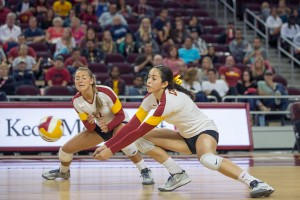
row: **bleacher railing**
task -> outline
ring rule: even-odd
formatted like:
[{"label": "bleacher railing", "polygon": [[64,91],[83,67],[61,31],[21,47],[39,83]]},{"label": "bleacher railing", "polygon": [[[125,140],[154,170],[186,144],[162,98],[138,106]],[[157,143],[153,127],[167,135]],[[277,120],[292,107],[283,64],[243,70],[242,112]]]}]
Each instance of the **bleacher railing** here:
[{"label": "bleacher railing", "polygon": [[[253,12],[247,8],[246,7],[244,14],[244,20],[243,27],[244,33],[246,36],[247,30],[247,26],[254,30],[255,34],[255,36],[259,35],[261,37],[265,40],[265,47],[267,55],[268,57],[269,47],[269,28],[268,28],[266,23],[258,16]],[[264,31],[264,32],[259,29],[259,26],[263,27]]]},{"label": "bleacher railing", "polygon": [[[292,77],[291,83],[294,83],[295,77],[295,63],[299,65],[300,67],[300,61],[295,57],[293,53],[296,48],[297,50],[297,47],[293,42],[286,38],[280,37],[278,41],[278,46],[277,44],[278,50],[278,60],[280,64],[279,71],[279,73],[282,73],[282,67],[283,67],[281,63],[281,54],[283,54],[288,57],[291,61],[290,70],[290,77]],[[284,49],[282,41],[283,42],[289,44],[289,51],[288,51],[285,49]]]},{"label": "bleacher railing", "polygon": [[[231,14],[233,17],[233,23],[236,24],[236,0],[221,0],[219,1],[223,4],[224,14],[223,12],[224,16],[224,27],[226,27],[228,20],[228,14]],[[215,0],[215,13],[217,19],[218,17],[219,11],[218,0]],[[230,1],[230,3],[227,2]]]}]

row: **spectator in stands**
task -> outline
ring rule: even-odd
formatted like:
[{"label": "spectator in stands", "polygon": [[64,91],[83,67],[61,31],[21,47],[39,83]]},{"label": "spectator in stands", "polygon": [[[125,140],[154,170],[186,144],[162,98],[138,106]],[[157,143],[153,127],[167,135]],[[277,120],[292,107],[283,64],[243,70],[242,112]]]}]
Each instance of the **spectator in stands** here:
[{"label": "spectator in stands", "polygon": [[185,77],[184,76],[188,68],[187,64],[185,63],[183,62],[185,61],[180,61],[178,62],[179,64],[178,63],[179,69],[179,74],[181,77]]},{"label": "spectator in stands", "polygon": [[168,9],[162,9],[160,12],[159,17],[156,18],[153,23],[153,29],[156,36],[159,44],[161,44],[168,43],[170,38],[171,25],[168,19]]},{"label": "spectator in stands", "polygon": [[84,48],[82,52],[82,56],[84,56],[87,60],[88,63],[103,63],[104,61],[104,56],[105,56],[103,52],[101,52],[96,46],[96,42],[95,44],[94,40],[87,40],[86,44],[86,48]]},{"label": "spectator in stands", "polygon": [[71,9],[73,10],[70,10],[69,14],[65,19],[64,17],[63,23],[63,27],[71,27],[73,17],[76,17],[76,13],[75,10]]},{"label": "spectator in stands", "polygon": [[149,43],[151,43],[152,47],[152,52],[155,54],[160,52],[160,50],[159,46],[154,38],[151,38],[149,34],[143,34],[141,39],[139,40],[137,44],[137,48],[139,53],[142,53],[145,45]]},{"label": "spectator in stands", "polygon": [[130,33],[130,31],[127,25],[122,24],[120,16],[114,16],[111,28],[110,29],[110,33],[111,31],[112,39],[117,43],[115,44],[119,44],[124,41],[126,33]]},{"label": "spectator in stands", "polygon": [[[144,83],[144,77],[140,75],[135,75],[135,77],[133,81],[133,85],[128,88],[128,95],[131,96],[143,96],[147,94],[147,89],[145,84]],[[130,99],[130,102],[140,102],[143,100],[141,99]]]},{"label": "spectator in stands", "polygon": [[205,94],[202,92],[202,88],[200,83],[197,79],[197,75],[198,69],[196,68],[188,68],[183,78],[183,82],[181,85],[182,87],[191,92],[195,95],[195,102],[207,102],[207,98]]},{"label": "spectator in stands", "polygon": [[69,54],[73,51],[71,50],[76,47],[76,45],[74,37],[72,35],[71,29],[69,28],[64,28],[64,31],[61,37],[57,40],[55,53],[54,54],[54,58],[59,55],[65,54]]},{"label": "spectator in stands", "polygon": [[283,23],[286,23],[288,20],[288,16],[290,16],[291,12],[291,8],[290,8],[286,5],[286,1],[284,0],[279,0],[278,5],[278,10],[277,10],[279,15],[282,20]]},{"label": "spectator in stands", "polygon": [[0,24],[4,24],[6,21],[7,15],[12,11],[7,7],[5,5],[5,0],[0,0]]},{"label": "spectator in stands", "polygon": [[246,54],[243,60],[244,64],[249,64],[250,62],[250,64],[254,62],[254,61],[257,56],[261,56],[265,59],[267,59],[267,57],[266,50],[262,47],[261,43],[261,39],[259,37],[255,37],[253,40],[253,42],[252,49],[246,53]]},{"label": "spectator in stands", "polygon": [[188,35],[189,37],[189,33],[186,29],[184,24],[182,23],[184,23],[182,19],[175,21],[175,28],[173,29],[171,29],[170,34],[171,38],[173,42],[173,43],[178,44],[183,44],[184,40]]},{"label": "spectator in stands", "polygon": [[266,1],[262,3],[261,6],[261,17],[263,21],[267,21],[266,20],[270,15],[271,13],[270,4]]},{"label": "spectator in stands", "polygon": [[277,13],[277,9],[276,7],[272,7],[271,13],[266,20],[266,24],[269,29],[270,27],[270,33],[269,31],[270,37],[270,44],[275,47],[277,46],[277,40],[280,34],[280,30],[282,25],[282,21],[280,17],[279,17]]},{"label": "spectator in stands", "polygon": [[201,58],[200,54],[198,50],[199,49],[194,48],[193,45],[193,39],[190,37],[186,37],[185,40],[183,47],[178,50],[179,57],[184,61],[184,63],[188,64],[189,63],[198,63]]},{"label": "spectator in stands", "polygon": [[41,19],[40,23],[39,24],[40,28],[44,30],[49,30],[47,29],[53,26],[53,22],[55,15],[54,16],[54,11],[52,9],[48,9],[46,15],[46,17]]},{"label": "spectator in stands", "polygon": [[15,58],[12,63],[13,67],[15,68],[19,62],[19,60],[21,60],[25,59],[26,63],[26,69],[31,70],[36,73],[39,71],[40,64],[42,60],[42,58],[39,58],[37,63],[34,57],[28,55],[28,48],[26,44],[21,44],[19,48],[18,55],[19,56]]},{"label": "spectator in stands", "polygon": [[153,66],[163,65],[163,58],[160,54],[156,54],[155,56],[154,54],[153,61]]},{"label": "spectator in stands", "polygon": [[3,45],[1,41],[0,44],[0,64],[5,63],[7,63],[7,58],[5,53],[3,49]]},{"label": "spectator in stands", "polygon": [[126,85],[125,81],[120,77],[120,72],[118,66],[112,66],[112,67],[109,73],[110,78],[104,81],[104,85],[108,86],[109,87],[114,91],[116,95],[125,95],[125,91]]},{"label": "spectator in stands", "polygon": [[65,60],[64,64],[67,68],[69,71],[72,76],[78,68],[81,67],[88,67],[88,65],[87,61],[85,57],[81,56],[81,53],[79,48],[73,48],[72,52],[72,56],[66,59],[66,62]]},{"label": "spectator in stands", "polygon": [[16,85],[17,87],[23,85],[35,85],[35,80],[34,75],[32,70],[27,69],[26,62],[27,61],[23,58],[19,58],[21,59],[18,59],[14,70],[13,71],[13,76],[16,81]]},{"label": "spectator in stands", "polygon": [[58,17],[55,17],[53,20],[53,26],[48,28],[46,32],[46,42],[50,43],[51,44],[56,44],[57,40],[61,37],[64,31],[63,25],[63,21],[62,18]]},{"label": "spectator in stands", "polygon": [[109,8],[109,4],[108,0],[96,0],[95,5],[96,15],[98,19],[103,13],[108,12]]},{"label": "spectator in stands", "polygon": [[36,61],[37,57],[35,50],[31,47],[27,46],[26,43],[25,36],[21,34],[21,35],[18,36],[18,46],[11,48],[9,52],[8,53],[8,59],[9,63],[12,63],[15,58],[19,56],[19,53],[21,45],[25,45],[27,49],[27,55],[33,57]]},{"label": "spectator in stands", "polygon": [[106,30],[103,32],[102,41],[100,44],[100,50],[106,54],[116,53],[117,51],[117,46],[115,42],[114,42],[112,38],[111,33],[109,30]]},{"label": "spectator in stands", "polygon": [[47,84],[48,87],[57,86],[67,86],[71,79],[71,76],[69,72],[64,66],[64,58],[61,56],[57,56],[55,59],[54,64],[55,65],[48,70],[47,71],[45,75],[45,80]]},{"label": "spectator in stands", "polygon": [[147,0],[139,0],[139,3],[134,5],[133,10],[133,14],[138,17],[141,18],[147,17],[151,18],[154,17],[154,10],[152,6],[148,5],[147,4]]},{"label": "spectator in stands", "polygon": [[136,53],[138,52],[137,50],[137,46],[135,41],[134,40],[132,33],[127,33],[125,36],[125,37],[124,41],[120,43],[119,47],[119,51],[124,57],[128,57],[126,56],[132,53]]},{"label": "spectator in stands", "polygon": [[6,24],[0,26],[0,41],[7,45],[8,46],[5,50],[7,51],[12,47],[16,45],[18,37],[21,33],[21,29],[19,26],[15,25],[16,19],[16,15],[12,12],[8,14],[6,20]]},{"label": "spectator in stands", "polygon": [[218,43],[223,44],[230,44],[230,43],[235,37],[235,26],[233,22],[228,22],[225,32],[221,33],[218,38]]},{"label": "spectator in stands", "polygon": [[[238,82],[236,89],[237,88],[238,95],[257,95],[257,82],[253,80],[252,74],[250,69],[247,69],[243,71],[242,74],[241,82]],[[240,101],[244,102],[248,102],[250,105],[250,110],[253,111],[256,109],[256,100],[254,99],[243,99]]]},{"label": "spectator in stands", "polygon": [[214,69],[208,69],[208,81],[203,81],[202,86],[202,88],[203,92],[207,95],[211,95],[216,97],[218,102],[222,102],[222,97],[224,97],[227,93],[229,89],[227,84],[226,84],[224,80],[220,79],[217,79],[217,71]]},{"label": "spectator in stands", "polygon": [[98,36],[97,36],[94,28],[90,27],[89,27],[86,32],[84,38],[82,38],[82,40],[80,42],[79,47],[81,48],[85,48],[86,46],[87,41],[90,40],[94,41],[96,47],[98,48],[99,46],[98,40]]},{"label": "spectator in stands", "polygon": [[99,17],[98,21],[99,23],[102,27],[102,28],[106,28],[107,26],[112,25],[113,19],[115,16],[119,16],[122,24],[125,25],[127,25],[127,21],[126,20],[121,14],[117,13],[117,9],[116,4],[110,4],[109,7],[109,11],[104,13]]},{"label": "spectator in stands", "polygon": [[183,61],[178,55],[178,50],[176,46],[175,45],[171,45],[168,50],[166,58],[164,58],[163,63],[164,66],[168,66],[172,71],[174,75],[178,75],[179,73],[179,66]]},{"label": "spectator in stands", "polygon": [[71,20],[71,30],[72,36],[75,40],[76,44],[80,44],[79,43],[84,37],[86,30],[86,25],[81,25],[81,22],[79,18],[75,17],[74,16]]},{"label": "spectator in stands", "polygon": [[144,19],[143,17],[140,23],[140,25],[136,33],[135,32],[135,37],[138,43],[139,42],[141,41],[143,36],[145,35],[143,34],[147,34],[149,38],[154,38],[154,34],[153,34],[151,26],[151,22],[150,18],[145,17]]},{"label": "spectator in stands", "polygon": [[299,13],[297,9],[293,9],[292,14],[292,16],[296,17],[295,18],[296,24],[299,25],[300,25],[300,17]]},{"label": "spectator in stands", "polygon": [[257,58],[256,56],[254,63],[252,64],[250,69],[251,69],[253,77],[255,81],[264,80],[264,73],[266,70],[270,70],[274,72],[273,68],[267,60],[264,60],[262,56],[258,56]]},{"label": "spectator in stands", "polygon": [[208,52],[207,47],[206,41],[202,39],[199,35],[198,31],[195,29],[191,29],[190,31],[190,35],[193,39],[193,48],[194,48],[198,49],[199,53],[200,53],[201,57],[206,56]]},{"label": "spectator in stands", "polygon": [[[257,86],[258,94],[263,96],[266,95],[272,96],[273,95],[275,96],[287,95],[287,91],[285,87],[280,83],[277,83],[273,81],[274,77],[274,73],[270,70],[266,70],[264,74],[264,80],[262,81],[258,81]],[[269,99],[262,99],[257,101],[257,105],[259,109],[259,110],[263,111],[276,110],[284,111],[287,109],[288,103],[288,99],[276,99],[276,97],[275,98]]]},{"label": "spectator in stands", "polygon": [[227,56],[226,59],[225,65],[220,67],[219,69],[219,73],[220,79],[224,80],[227,84],[229,88],[228,95],[235,95],[237,94],[236,87],[241,78],[241,70],[237,67],[233,56]]},{"label": "spectator in stands", "polygon": [[1,63],[0,66],[0,93],[2,93],[2,96],[9,95],[14,95],[15,93],[16,86],[16,82],[14,78],[9,74],[10,69],[9,65],[5,63]]},{"label": "spectator in stands", "polygon": [[241,29],[237,28],[235,31],[235,39],[231,41],[230,45],[229,46],[229,50],[231,54],[235,59],[237,63],[242,63],[245,56],[247,52],[251,50],[251,46],[247,40],[243,38],[243,34]]},{"label": "spectator in stands", "polygon": [[292,41],[295,35],[299,32],[300,32],[300,27],[297,23],[296,25],[295,17],[294,16],[290,16],[288,19],[288,22],[283,24],[281,27],[280,33],[281,37]]},{"label": "spectator in stands", "polygon": [[197,16],[192,16],[190,20],[189,19],[189,23],[188,28],[190,32],[195,31],[195,29],[198,33],[198,35],[204,34],[205,32],[203,25],[200,23]]},{"label": "spectator in stands", "polygon": [[208,79],[208,71],[209,69],[213,69],[214,68],[211,58],[207,56],[205,56],[202,60],[201,66],[202,67],[198,68],[197,74],[197,78],[198,82],[202,83],[203,81],[207,81]]},{"label": "spectator in stands", "polygon": [[72,4],[69,1],[65,0],[58,0],[54,2],[53,6],[53,10],[57,16],[63,17],[67,17],[69,13],[72,8]]},{"label": "spectator in stands", "polygon": [[124,0],[117,0],[117,4],[116,2],[118,13],[120,14],[124,17],[127,18],[131,17],[133,15],[131,6],[125,3],[127,2]]},{"label": "spectator in stands", "polygon": [[300,59],[300,32],[299,32],[294,36],[293,40],[293,44],[297,47],[294,49],[294,54],[296,58],[298,58],[299,61]]},{"label": "spectator in stands", "polygon": [[137,57],[134,63],[134,72],[137,74],[144,76],[146,76],[151,68],[153,67],[153,58],[152,45],[151,43],[147,43],[144,47],[144,49],[143,54]]},{"label": "spectator in stands", "polygon": [[208,46],[208,51],[207,56],[210,57],[213,63],[214,64],[219,63],[219,59],[217,55],[216,54],[214,46],[210,46],[212,45]]},{"label": "spectator in stands", "polygon": [[35,5],[36,11],[36,15],[37,17],[41,17],[46,18],[46,17],[48,10],[49,6],[47,1],[45,0],[37,0]]},{"label": "spectator in stands", "polygon": [[81,1],[77,2],[72,10],[74,10],[76,14],[76,16],[77,16],[81,19],[82,16],[85,12],[86,14],[87,8],[88,3],[89,5],[89,0],[79,0]]},{"label": "spectator in stands", "polygon": [[37,21],[36,17],[32,16],[29,20],[29,27],[24,31],[24,35],[27,43],[33,43],[44,42],[45,38],[45,34],[43,30],[38,27],[37,26]]},{"label": "spectator in stands", "polygon": [[28,23],[28,22],[30,18],[36,11],[34,3],[29,0],[23,0],[17,4],[16,9],[16,16],[17,14],[19,21],[20,19],[20,23]]},{"label": "spectator in stands", "polygon": [[94,6],[92,4],[89,4],[88,3],[87,8],[86,12],[82,14],[80,18],[81,18],[84,24],[88,25],[92,25],[98,23],[97,16],[96,17]]}]

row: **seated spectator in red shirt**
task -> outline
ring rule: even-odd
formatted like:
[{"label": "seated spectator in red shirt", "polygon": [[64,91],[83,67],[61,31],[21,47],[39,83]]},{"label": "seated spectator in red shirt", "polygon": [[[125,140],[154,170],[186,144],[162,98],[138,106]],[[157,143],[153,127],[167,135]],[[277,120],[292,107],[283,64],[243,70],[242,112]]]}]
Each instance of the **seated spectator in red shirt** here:
[{"label": "seated spectator in red shirt", "polygon": [[81,20],[79,18],[75,17],[74,16],[71,20],[71,25],[72,35],[75,40],[76,44],[79,44],[80,40],[84,38],[86,30],[86,26],[85,25],[81,25]]},{"label": "seated spectator in red shirt", "polygon": [[5,2],[6,1],[2,0],[0,2],[0,24],[4,24],[6,22],[6,18],[8,14],[9,12],[10,14],[11,10],[5,6]]},{"label": "seated spectator in red shirt", "polygon": [[69,72],[64,66],[64,60],[62,56],[57,56],[54,63],[54,66],[49,69],[46,73],[45,76],[45,80],[47,84],[49,87],[56,86],[67,86],[68,82],[70,82],[71,78],[71,76]]},{"label": "seated spectator in red shirt", "polygon": [[35,9],[35,5],[29,0],[22,0],[18,5],[17,3],[16,10],[16,14],[18,15],[18,19],[19,19],[21,23],[28,23],[28,22],[30,18],[36,10]]},{"label": "seated spectator in red shirt", "polygon": [[90,25],[97,23],[98,23],[97,21],[97,17],[95,12],[94,5],[90,4],[86,6],[88,7],[87,8],[86,12],[82,13],[82,15],[80,17],[85,24]]},{"label": "seated spectator in red shirt", "polygon": [[78,68],[81,67],[88,67],[88,63],[86,58],[83,56],[81,56],[81,53],[79,48],[73,48],[72,55],[72,56],[67,59],[64,64],[66,66],[72,76]]},{"label": "seated spectator in red shirt", "polygon": [[236,86],[238,82],[241,78],[241,72],[239,68],[235,67],[235,61],[233,56],[229,56],[226,58],[225,65],[220,67],[219,71],[219,75],[221,79],[222,79],[227,83],[229,87],[236,87]]},{"label": "seated spectator in red shirt", "polygon": [[125,91],[126,85],[125,81],[120,77],[120,72],[118,66],[113,66],[111,69],[110,74],[109,72],[110,78],[106,80],[105,79],[104,85],[105,85],[111,88],[115,93],[115,94],[120,95],[125,95]]},{"label": "seated spectator in red shirt", "polygon": [[11,48],[9,52],[8,53],[8,60],[11,64],[15,58],[19,56],[19,52],[20,48],[21,45],[25,45],[27,48],[27,55],[33,57],[35,60],[37,57],[35,50],[31,47],[27,46],[26,43],[25,37],[24,35],[20,35],[19,37],[18,35],[18,46]]},{"label": "seated spectator in red shirt", "polygon": [[46,32],[46,42],[56,44],[57,40],[62,36],[64,30],[63,25],[63,20],[59,17],[55,17],[53,20],[53,26],[48,28]]}]

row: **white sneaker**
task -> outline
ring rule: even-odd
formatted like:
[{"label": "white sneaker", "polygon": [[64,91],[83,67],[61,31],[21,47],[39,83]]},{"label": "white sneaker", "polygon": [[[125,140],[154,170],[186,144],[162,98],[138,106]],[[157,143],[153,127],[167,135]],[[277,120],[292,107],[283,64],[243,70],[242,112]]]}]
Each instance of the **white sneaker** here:
[{"label": "white sneaker", "polygon": [[270,186],[266,183],[264,182],[260,182],[256,180],[255,180],[250,183],[250,188],[253,190],[250,192],[250,196],[253,198],[265,197],[269,197],[275,190]]},{"label": "white sneaker", "polygon": [[152,171],[150,169],[146,168],[142,170],[141,173],[141,177],[143,178],[143,182],[141,183],[144,185],[153,185],[154,183],[154,179],[152,173]]},{"label": "white sneaker", "polygon": [[188,183],[192,181],[191,180],[188,175],[184,170],[182,173],[175,174],[171,174],[171,175],[168,179],[167,183],[159,187],[158,188],[159,191],[171,191]]}]

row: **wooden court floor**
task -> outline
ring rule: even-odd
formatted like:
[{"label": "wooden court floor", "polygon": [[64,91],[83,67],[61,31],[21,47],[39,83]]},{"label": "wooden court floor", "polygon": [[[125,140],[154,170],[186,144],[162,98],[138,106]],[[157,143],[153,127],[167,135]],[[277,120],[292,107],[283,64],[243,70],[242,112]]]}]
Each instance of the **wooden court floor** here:
[{"label": "wooden court floor", "polygon": [[[122,156],[116,156],[112,159],[108,161],[102,162],[91,159],[89,156],[76,156],[71,167],[71,178],[68,180],[60,180],[46,181],[40,176],[43,172],[57,168],[59,163],[56,157],[52,156],[2,156],[0,159],[0,200],[77,200],[83,199],[84,200],[123,200],[189,200],[208,199],[233,200],[250,199],[249,194],[249,190],[246,186],[239,182],[228,178],[218,173],[207,169],[200,165],[194,156],[172,156],[186,171],[190,175],[192,182],[172,192],[158,192],[157,187],[165,182],[169,176],[167,170],[150,158],[145,157],[145,161],[152,170],[155,178],[155,185],[151,186],[143,186],[141,183],[141,178],[138,171],[132,163]],[[259,154],[257,155],[248,153],[240,155],[224,155],[244,169],[248,170],[252,174],[257,177],[262,179],[274,187],[276,191],[267,199],[290,200],[300,200],[300,154]]]}]

